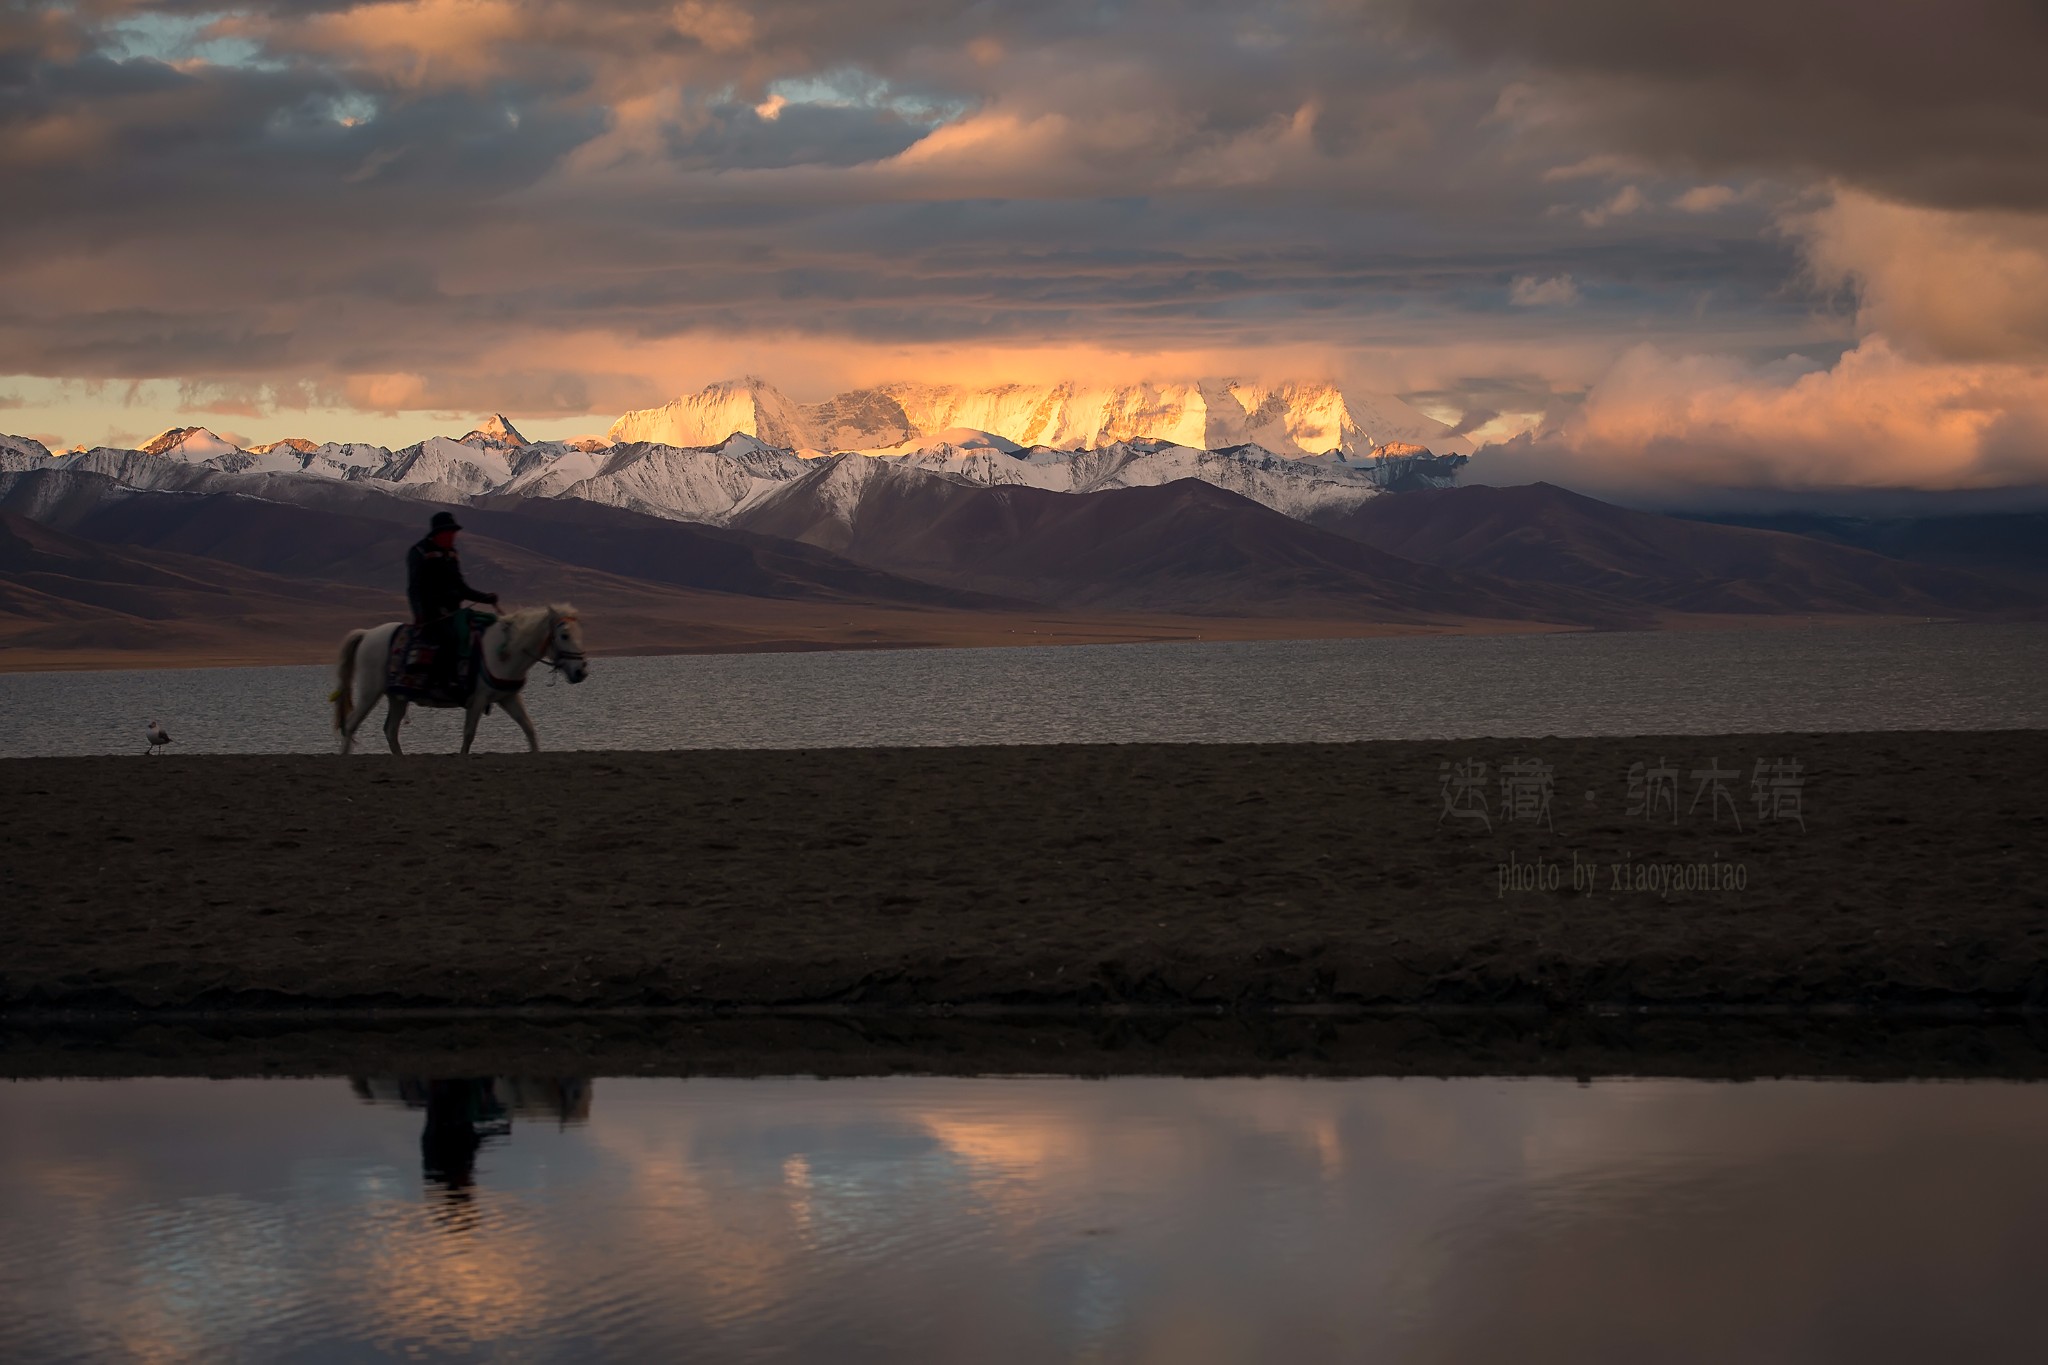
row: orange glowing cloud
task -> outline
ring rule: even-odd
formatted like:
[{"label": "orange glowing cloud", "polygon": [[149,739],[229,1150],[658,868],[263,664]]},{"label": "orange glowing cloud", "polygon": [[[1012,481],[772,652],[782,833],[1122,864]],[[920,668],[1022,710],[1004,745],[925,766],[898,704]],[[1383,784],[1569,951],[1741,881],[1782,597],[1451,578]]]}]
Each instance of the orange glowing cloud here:
[{"label": "orange glowing cloud", "polygon": [[1631,350],[1592,388],[1578,412],[1548,433],[1507,445],[1489,461],[1488,476],[1504,481],[1541,476],[1615,490],[1666,488],[1985,488],[2048,480],[2048,370],[2021,363],[1930,362],[1907,357],[1882,336],[1871,336],[1829,368],[1757,367],[1715,356],[1673,355],[1648,347]]},{"label": "orange glowing cloud", "polygon": [[1792,219],[1791,226],[1803,236],[1814,272],[1828,285],[1851,285],[1859,295],[1858,324],[1920,354],[1951,359],[2010,359],[2048,356],[2048,216],[2015,212],[1942,210],[1894,203],[1851,190],[1836,189],[1826,206]]}]

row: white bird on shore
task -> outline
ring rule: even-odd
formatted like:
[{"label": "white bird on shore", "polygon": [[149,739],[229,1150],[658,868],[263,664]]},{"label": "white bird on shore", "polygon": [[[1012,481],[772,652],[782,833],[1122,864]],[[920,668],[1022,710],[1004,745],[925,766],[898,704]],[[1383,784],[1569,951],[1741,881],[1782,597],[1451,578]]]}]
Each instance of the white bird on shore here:
[{"label": "white bird on shore", "polygon": [[166,746],[172,742],[172,737],[160,725],[157,721],[153,720],[148,723],[146,732],[149,742],[149,747],[146,753],[155,754],[162,746]]}]

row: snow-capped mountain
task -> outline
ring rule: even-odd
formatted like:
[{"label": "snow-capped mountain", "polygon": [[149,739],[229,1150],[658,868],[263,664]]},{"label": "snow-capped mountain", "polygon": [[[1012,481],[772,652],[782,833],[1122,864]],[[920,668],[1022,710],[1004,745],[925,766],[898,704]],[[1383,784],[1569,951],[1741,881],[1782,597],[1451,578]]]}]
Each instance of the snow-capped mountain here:
[{"label": "snow-capped mountain", "polygon": [[1471,443],[1412,406],[1389,394],[1347,394],[1333,383],[1296,381],[1266,386],[1221,379],[1113,386],[1078,384],[971,386],[898,383],[843,393],[820,403],[798,404],[762,379],[723,381],[657,408],[625,413],[611,429],[611,440],[701,447],[736,432],[797,451],[893,453],[944,440],[954,431],[975,431],[1024,447],[1088,450],[1139,440],[1165,441],[1186,448],[1216,450],[1253,443],[1280,457],[1363,453],[1392,442],[1422,443],[1440,454],[1471,454]]},{"label": "snow-capped mountain", "polygon": [[[713,446],[679,447],[646,441],[591,449],[569,442],[508,443],[434,437],[396,451],[370,444],[281,441],[247,451],[234,448],[200,458],[208,444],[191,440],[169,443],[161,454],[105,447],[53,457],[25,437],[0,443],[0,469],[63,468],[102,474],[132,488],[191,487],[179,472],[353,482],[402,497],[457,504],[487,497],[574,498],[684,521],[725,525],[781,485],[806,474],[821,460],[741,434]],[[1016,448],[998,436],[955,428],[949,440],[927,445],[907,441],[898,453],[830,457],[849,464],[841,478],[855,477],[867,466],[912,470],[969,486],[1024,486],[1064,493],[1151,486],[1195,478],[1301,520],[1355,506],[1391,488],[1448,485],[1463,457],[1440,457],[1416,446],[1386,446],[1360,456],[1282,457],[1253,443],[1213,450],[1153,439],[1122,440],[1091,449]]]},{"label": "snow-capped mountain", "polygon": [[28,436],[0,435],[0,470],[28,469],[38,467],[51,458],[51,451],[40,441]]},{"label": "snow-capped mountain", "polygon": [[1302,518],[1330,508],[1355,506],[1381,492],[1381,468],[1374,459],[1348,460],[1341,456],[1288,459],[1251,444],[1212,450],[1155,440],[1121,441],[1089,450],[1067,451],[1041,445],[1012,455],[986,448],[962,448],[948,443],[898,457],[860,457],[916,468],[961,482],[988,486],[1021,485],[1062,492],[1085,493],[1108,488],[1155,486],[1190,477],[1233,492],[1287,515]]},{"label": "snow-capped mountain", "polygon": [[550,464],[502,491],[523,496],[572,497],[680,520],[722,524],[768,491],[801,474],[807,462],[790,450],[769,446],[751,437],[736,435],[716,447],[687,449],[649,443],[634,443],[599,452],[567,451]]},{"label": "snow-capped mountain", "polygon": [[[822,404],[796,405],[757,381],[734,381],[646,413],[627,414],[612,430],[621,440],[530,441],[496,413],[460,438],[435,436],[395,451],[376,444],[281,439],[243,449],[202,427],[175,427],[138,449],[97,448],[55,456],[30,437],[0,437],[0,472],[45,467],[84,470],[137,489],[213,487],[214,476],[235,480],[233,491],[263,497],[265,477],[295,480],[279,497],[315,497],[322,482],[344,482],[402,497],[456,504],[497,497],[578,499],[683,521],[730,525],[781,489],[831,463],[835,488],[892,470],[967,486],[1024,487],[1074,495],[1197,479],[1302,521],[1350,510],[1390,489],[1449,485],[1464,457],[1409,442],[1370,443],[1347,398],[1331,386],[1194,385],[972,390],[951,386],[898,386],[846,394]],[[699,433],[720,427],[720,437],[688,443],[636,437],[642,430]],[[1383,430],[1398,424],[1375,408]],[[1288,447],[1279,452],[1248,432]]]},{"label": "snow-capped mountain", "polygon": [[[659,444],[682,448],[712,446],[734,433],[752,437],[768,445],[792,449],[826,448],[818,445],[812,418],[772,386],[757,378],[715,382],[694,395],[678,398],[658,408],[628,412],[613,423],[606,436],[616,445]],[[902,439],[907,431],[891,439]]]},{"label": "snow-capped mountain", "polygon": [[[103,475],[134,488],[193,487],[192,475],[284,477],[312,481],[351,481],[395,495],[437,502],[462,503],[490,496],[576,498],[680,520],[718,524],[769,489],[802,473],[807,462],[795,453],[738,435],[715,447],[686,449],[643,443],[580,449],[577,443],[470,443],[437,436],[399,450],[359,443],[274,442],[260,451],[235,449],[198,459],[198,443],[170,444],[162,454],[104,447],[57,457],[27,438],[11,438],[0,454],[0,470],[75,469]],[[260,493],[260,486],[241,484],[240,491]]]},{"label": "snow-capped mountain", "polygon": [[170,456],[191,462],[199,462],[217,456],[240,452],[241,448],[199,425],[167,429],[136,448],[147,454]]},{"label": "snow-capped mountain", "polygon": [[530,444],[508,420],[500,414],[492,414],[488,419],[458,439],[461,444],[482,447],[511,448],[523,447]]}]

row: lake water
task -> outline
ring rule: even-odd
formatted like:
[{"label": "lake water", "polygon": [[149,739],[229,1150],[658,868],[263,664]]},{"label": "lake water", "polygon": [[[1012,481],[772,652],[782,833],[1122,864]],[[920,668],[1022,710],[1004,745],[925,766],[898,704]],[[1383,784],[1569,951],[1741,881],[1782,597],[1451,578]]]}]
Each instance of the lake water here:
[{"label": "lake water", "polygon": [[[1876,729],[2048,727],[2048,625],[1930,625],[1711,633],[1636,633],[901,651],[599,659],[583,686],[530,684],[527,696],[546,748],[635,749],[1099,742],[1329,742],[1359,739]],[[332,746],[327,705],[331,669],[304,667],[0,675],[0,756],[141,753],[143,724],[157,718],[177,737],[174,752],[326,752]],[[459,748],[459,714],[415,711],[403,738],[409,749],[428,752]],[[479,748],[507,752],[524,746],[510,720],[493,715],[479,729]],[[381,753],[380,712],[359,737]]]},{"label": "lake water", "polygon": [[16,1081],[0,1093],[0,1357],[19,1365],[64,1360],[580,1360],[1013,1361],[2015,1362],[2041,1360],[2040,1231],[2048,1222],[2048,1086],[2002,1083],[1171,1079],[579,1080]]}]

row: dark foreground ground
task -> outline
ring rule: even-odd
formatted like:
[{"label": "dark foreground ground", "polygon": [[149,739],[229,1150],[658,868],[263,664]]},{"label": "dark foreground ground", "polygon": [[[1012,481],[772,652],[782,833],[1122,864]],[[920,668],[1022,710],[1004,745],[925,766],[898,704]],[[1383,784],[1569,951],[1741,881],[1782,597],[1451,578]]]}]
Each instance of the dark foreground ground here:
[{"label": "dark foreground ground", "polygon": [[[1161,746],[555,754],[532,757],[124,757],[0,762],[0,1008],[17,1030],[34,1017],[193,1011],[730,1009],[1221,1012],[1469,1007],[1545,1010],[2015,1012],[2048,1004],[2048,733],[2009,732],[1515,740],[1290,746]],[[1516,819],[1502,767],[1522,758],[1552,765],[1549,820]],[[1630,767],[1641,763],[1641,798],[1673,769],[1677,800],[1631,815]],[[1779,767],[1773,818],[1759,819],[1757,761]],[[1447,789],[1461,810],[1483,795],[1488,822],[1445,811]]]}]

